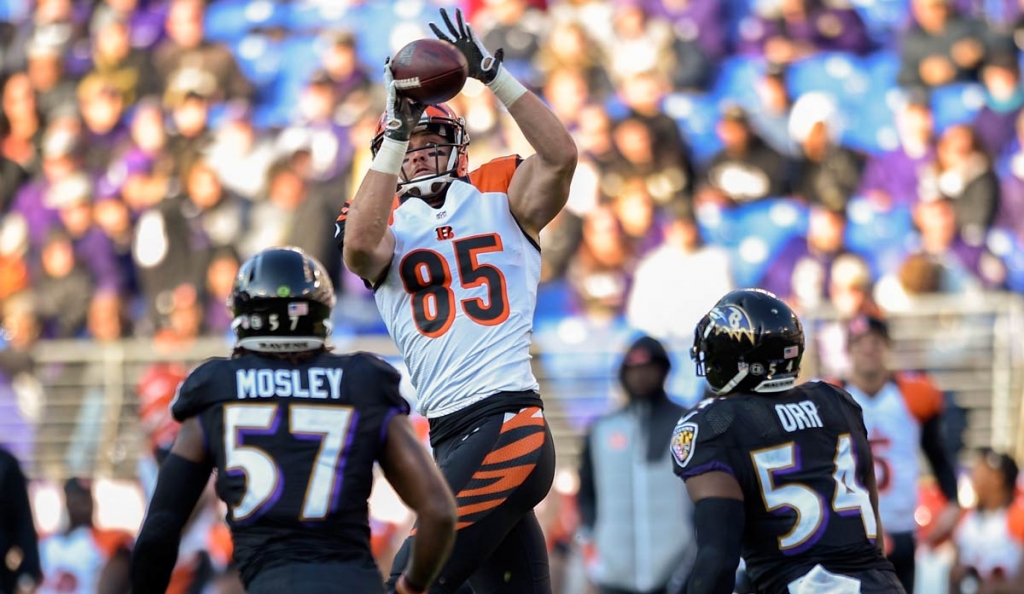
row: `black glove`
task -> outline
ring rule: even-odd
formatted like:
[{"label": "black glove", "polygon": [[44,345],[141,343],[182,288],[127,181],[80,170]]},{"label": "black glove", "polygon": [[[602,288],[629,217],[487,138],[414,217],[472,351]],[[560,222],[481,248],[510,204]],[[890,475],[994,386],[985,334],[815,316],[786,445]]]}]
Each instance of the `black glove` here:
[{"label": "black glove", "polygon": [[384,72],[384,81],[387,92],[386,103],[386,119],[384,137],[403,142],[409,141],[412,133],[418,124],[427,105],[412,100],[399,92],[395,83],[389,57],[386,60]]},{"label": "black glove", "polygon": [[488,84],[497,76],[503,57],[503,49],[498,49],[493,56],[489,53],[487,49],[478,39],[470,26],[464,23],[461,10],[456,9],[457,28],[452,22],[445,9],[441,7],[440,14],[448,29],[450,36],[446,35],[433,23],[429,25],[434,34],[440,39],[452,43],[462,52],[468,62],[469,76]]}]

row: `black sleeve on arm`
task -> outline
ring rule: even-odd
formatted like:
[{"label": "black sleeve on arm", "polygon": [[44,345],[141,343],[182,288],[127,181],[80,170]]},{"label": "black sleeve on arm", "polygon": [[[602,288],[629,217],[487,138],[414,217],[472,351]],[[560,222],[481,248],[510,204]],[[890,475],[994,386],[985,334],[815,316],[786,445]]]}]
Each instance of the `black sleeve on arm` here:
[{"label": "black sleeve on arm", "polygon": [[949,502],[954,503],[958,502],[958,494],[956,474],[946,448],[941,428],[941,415],[934,415],[922,425],[921,434],[921,446],[928,460],[942,492]]},{"label": "black sleeve on arm", "polygon": [[172,452],[161,466],[157,485],[146,517],[135,546],[131,564],[131,590],[133,594],[161,594],[165,592],[177,558],[181,533],[204,489],[210,476],[211,466],[190,461]]},{"label": "black sleeve on arm", "polygon": [[686,594],[732,594],[735,584],[736,571],[739,563],[742,539],[745,522],[744,502],[736,499],[712,497],[699,500],[695,506],[695,527],[698,550],[692,572],[687,583]]},{"label": "black sleeve on arm", "polygon": [[577,495],[577,505],[580,517],[581,526],[587,530],[592,530],[596,521],[596,490],[594,485],[593,464],[591,457],[591,435],[588,431],[584,437],[583,448],[580,459],[579,476],[579,487]]}]

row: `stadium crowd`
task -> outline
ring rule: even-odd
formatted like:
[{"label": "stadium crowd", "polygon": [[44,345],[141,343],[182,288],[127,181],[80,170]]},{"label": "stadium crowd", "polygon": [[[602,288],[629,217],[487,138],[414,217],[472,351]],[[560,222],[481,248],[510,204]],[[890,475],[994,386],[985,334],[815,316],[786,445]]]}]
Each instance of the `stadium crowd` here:
[{"label": "stadium crowd", "polygon": [[[385,333],[369,290],[342,266],[333,236],[336,211],[354,192],[371,158],[369,147],[384,102],[380,74],[384,58],[412,39],[429,35],[424,25],[440,5],[462,7],[489,48],[504,47],[506,67],[545,98],[577,139],[581,155],[568,206],[541,235],[543,266],[536,339],[541,344],[567,340],[566,319],[591,327],[637,328],[675,348],[690,341],[695,323],[718,297],[734,286],[762,286],[803,311],[830,307],[846,317],[900,310],[912,295],[1024,290],[1024,99],[1019,58],[1024,47],[1024,9],[1018,2],[967,0],[414,0],[9,0],[0,3],[0,301],[5,349],[0,355],[0,372],[8,384],[29,365],[24,357],[40,339],[82,338],[102,342],[141,336],[172,350],[203,336],[229,336],[231,320],[224,305],[240,261],[269,246],[297,245],[328,265],[339,292],[335,332],[357,335]],[[530,149],[493,96],[472,80],[451,105],[467,120],[471,164]],[[821,345],[836,374],[843,372],[842,336]],[[685,404],[699,397],[700,387],[689,381],[678,395]],[[0,400],[0,410],[22,415],[17,403]]]}]

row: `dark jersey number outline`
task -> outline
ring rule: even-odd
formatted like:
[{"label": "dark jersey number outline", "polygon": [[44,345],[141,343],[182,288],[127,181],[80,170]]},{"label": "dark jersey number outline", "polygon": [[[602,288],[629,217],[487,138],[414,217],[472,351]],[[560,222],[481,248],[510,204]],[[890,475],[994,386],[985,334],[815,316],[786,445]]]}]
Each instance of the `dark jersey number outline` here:
[{"label": "dark jersey number outline", "polygon": [[[426,337],[436,338],[446,333],[455,319],[455,297],[451,287],[452,279],[451,270],[445,257],[433,250],[419,249],[411,252],[404,257],[399,265],[399,274],[406,292],[410,294],[413,319],[418,331]],[[479,297],[463,299],[460,303],[467,316],[480,325],[491,326],[500,324],[508,318],[509,310],[506,279],[498,268],[489,264],[481,264],[478,259],[479,254],[503,251],[503,246],[500,236],[492,233],[464,238],[453,242],[456,264],[461,286],[465,289],[486,286],[486,299]]]}]

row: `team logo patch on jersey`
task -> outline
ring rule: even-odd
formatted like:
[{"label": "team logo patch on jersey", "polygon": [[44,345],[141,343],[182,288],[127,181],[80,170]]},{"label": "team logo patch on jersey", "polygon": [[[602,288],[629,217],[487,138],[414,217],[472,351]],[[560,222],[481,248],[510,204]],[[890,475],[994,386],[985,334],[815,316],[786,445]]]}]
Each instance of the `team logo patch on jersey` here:
[{"label": "team logo patch on jersey", "polygon": [[694,447],[698,431],[698,424],[690,422],[685,422],[677,425],[674,431],[671,442],[671,450],[675,461],[680,467],[685,467],[692,457]]},{"label": "team logo patch on jersey", "polygon": [[738,342],[749,340],[751,345],[755,345],[754,329],[749,315],[743,308],[735,305],[725,305],[711,310],[709,316],[712,322],[708,329],[708,333],[725,334]]}]

